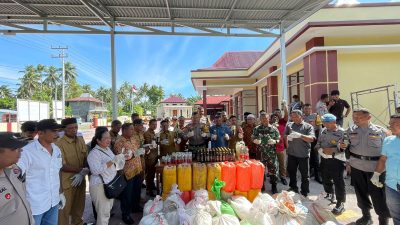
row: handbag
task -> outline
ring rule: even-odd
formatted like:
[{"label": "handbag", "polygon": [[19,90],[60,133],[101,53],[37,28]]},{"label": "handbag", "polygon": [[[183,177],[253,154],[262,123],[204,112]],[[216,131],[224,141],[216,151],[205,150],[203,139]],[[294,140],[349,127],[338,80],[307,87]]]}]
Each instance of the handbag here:
[{"label": "handbag", "polygon": [[[113,179],[108,183],[104,183],[104,180],[102,176],[100,175],[101,178],[103,182],[104,187],[105,195],[108,199],[113,199],[118,197],[122,192],[127,185],[127,181],[123,172],[123,170],[119,170],[121,171],[117,171],[117,173]],[[105,154],[111,158],[108,154],[101,150],[98,150],[101,152]]]}]

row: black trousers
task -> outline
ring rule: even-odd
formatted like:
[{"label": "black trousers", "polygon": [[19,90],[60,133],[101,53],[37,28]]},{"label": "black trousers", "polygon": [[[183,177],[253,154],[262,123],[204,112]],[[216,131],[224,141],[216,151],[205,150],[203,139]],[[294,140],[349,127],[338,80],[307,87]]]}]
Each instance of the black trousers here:
[{"label": "black trousers", "polygon": [[[344,162],[341,161],[337,159],[329,159],[321,158],[321,166],[320,164],[322,179],[325,193],[334,194],[336,193],[336,198],[338,202],[345,202],[346,200],[345,184],[343,176],[344,171],[345,167]],[[335,189],[333,191],[333,187],[334,185]]]},{"label": "black trousers", "polygon": [[119,196],[120,200],[120,204],[121,208],[122,216],[128,216],[133,211],[131,210],[135,210],[139,208],[141,190],[142,178],[140,174],[134,177],[128,181],[127,180],[127,185],[124,190]]},{"label": "black trousers", "polygon": [[309,193],[309,158],[301,158],[290,155],[288,155],[287,167],[287,171],[289,174],[290,180],[289,184],[290,188],[296,191],[298,191],[297,180],[297,170],[299,169],[301,176],[301,194],[306,195]]},{"label": "black trousers", "polygon": [[314,142],[311,143],[311,149],[310,154],[309,167],[314,170],[314,176],[316,177],[320,171],[320,167],[319,156],[318,149],[315,149],[319,135],[319,130],[316,130],[315,133],[316,138]]},{"label": "black trousers", "polygon": [[[358,207],[362,210],[363,214],[367,213],[373,207],[377,215],[381,218],[389,218],[390,214],[386,203],[386,199],[385,188],[379,188],[374,185],[370,180],[373,175],[373,172],[367,172],[351,167],[351,174],[352,184],[354,187],[357,199],[357,203]],[[385,180],[385,171],[380,176],[380,180],[383,184]],[[372,199],[372,204],[370,203]]]}]

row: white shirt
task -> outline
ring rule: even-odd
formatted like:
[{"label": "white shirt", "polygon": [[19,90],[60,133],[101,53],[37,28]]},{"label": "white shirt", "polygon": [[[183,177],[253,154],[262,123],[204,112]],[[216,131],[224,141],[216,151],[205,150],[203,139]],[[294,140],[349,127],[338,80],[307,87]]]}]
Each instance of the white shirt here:
[{"label": "white shirt", "polygon": [[317,103],[315,109],[316,107],[316,112],[321,116],[322,116],[327,113],[328,113],[328,111],[326,103],[320,100]]},{"label": "white shirt", "polygon": [[62,154],[59,148],[53,143],[51,144],[53,151],[52,155],[40,144],[38,140],[35,140],[24,147],[23,146],[23,151],[17,165],[22,169],[22,174],[26,173],[26,185],[27,199],[30,203],[33,215],[39,215],[44,213],[53,207],[59,204],[60,200],[59,196],[60,186],[59,172],[62,166]]},{"label": "white shirt", "polygon": [[108,148],[107,149],[103,149],[97,145],[90,152],[87,158],[90,170],[92,174],[90,177],[90,181],[89,185],[92,186],[98,185],[103,183],[103,179],[106,184],[113,180],[117,173],[114,163],[111,167],[107,167],[107,162],[111,161],[115,156],[113,152]]}]

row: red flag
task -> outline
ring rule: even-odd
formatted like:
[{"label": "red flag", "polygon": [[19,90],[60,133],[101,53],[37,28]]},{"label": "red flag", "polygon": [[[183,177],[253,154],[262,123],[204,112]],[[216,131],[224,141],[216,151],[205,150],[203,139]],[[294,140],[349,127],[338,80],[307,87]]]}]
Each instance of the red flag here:
[{"label": "red flag", "polygon": [[132,93],[136,93],[138,91],[135,85],[133,85],[132,88]]}]

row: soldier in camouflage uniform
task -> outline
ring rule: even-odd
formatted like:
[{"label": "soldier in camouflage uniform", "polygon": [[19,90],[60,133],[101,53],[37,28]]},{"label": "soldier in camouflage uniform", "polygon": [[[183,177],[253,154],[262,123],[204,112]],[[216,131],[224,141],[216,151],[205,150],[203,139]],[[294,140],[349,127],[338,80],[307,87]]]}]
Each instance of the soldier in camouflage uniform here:
[{"label": "soldier in camouflage uniform", "polygon": [[[270,182],[272,186],[272,192],[273,194],[277,193],[277,189],[276,184],[277,186],[276,165],[276,145],[280,139],[279,131],[273,126],[269,124],[269,116],[264,112],[260,114],[260,118],[261,124],[254,129],[252,137],[253,141],[257,146],[257,151],[261,151],[261,162],[267,167],[270,179]],[[263,185],[263,191],[265,188]]]}]

